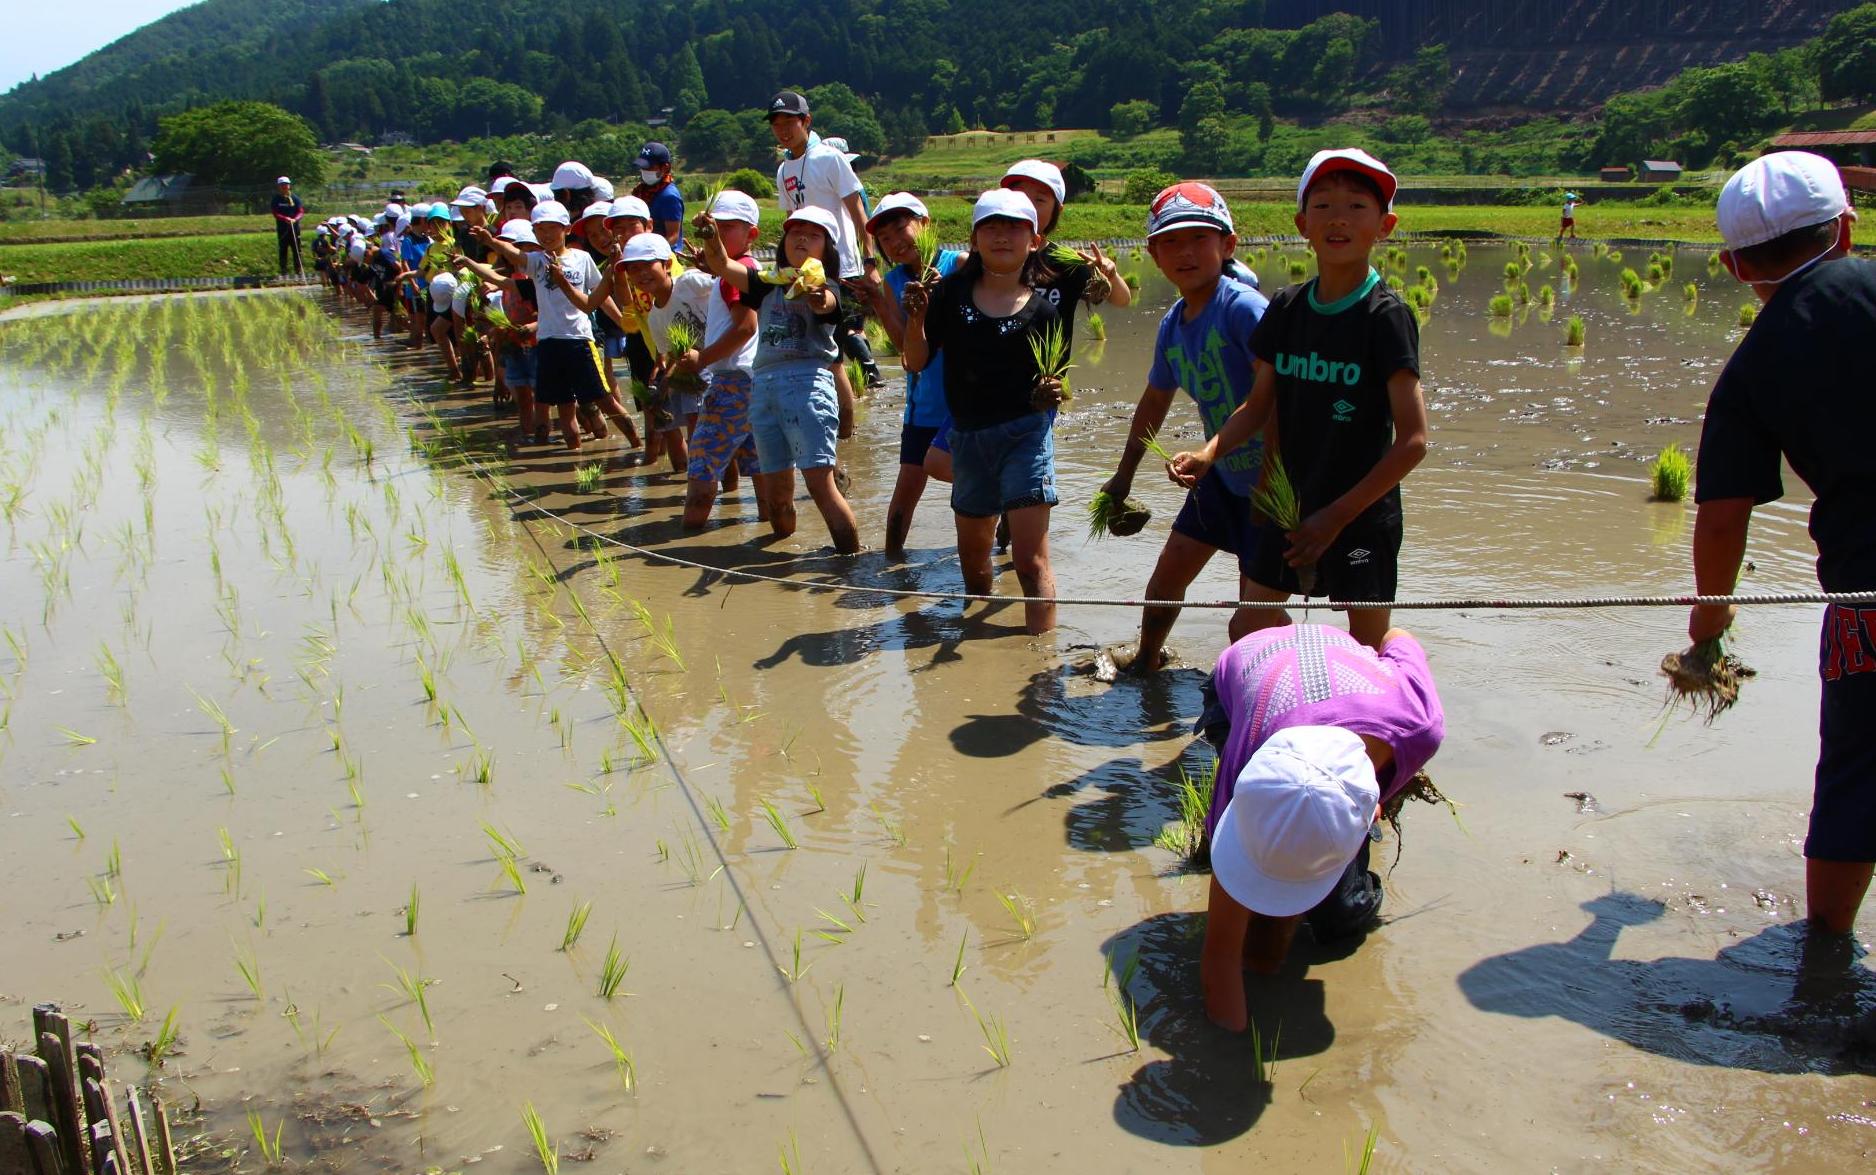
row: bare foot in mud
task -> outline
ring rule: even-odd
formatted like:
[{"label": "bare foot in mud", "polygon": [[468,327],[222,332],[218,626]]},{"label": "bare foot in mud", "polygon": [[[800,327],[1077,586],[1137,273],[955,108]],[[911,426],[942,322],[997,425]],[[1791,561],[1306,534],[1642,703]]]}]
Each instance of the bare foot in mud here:
[{"label": "bare foot in mud", "polygon": [[1139,662],[1137,647],[1133,646],[1121,646],[1113,649],[1104,649],[1096,656],[1093,667],[1093,674],[1096,680],[1106,683],[1114,683],[1121,674],[1144,677],[1175,664],[1176,656],[1170,649],[1162,648],[1150,664]]}]

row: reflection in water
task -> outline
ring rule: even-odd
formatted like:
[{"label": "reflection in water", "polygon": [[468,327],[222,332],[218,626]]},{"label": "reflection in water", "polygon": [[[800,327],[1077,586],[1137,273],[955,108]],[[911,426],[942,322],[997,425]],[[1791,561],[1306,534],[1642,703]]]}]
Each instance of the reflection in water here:
[{"label": "reflection in water", "polygon": [[1480,961],[1459,975],[1460,990],[1480,1010],[1528,1018],[1558,1016],[1641,1049],[1688,1063],[1746,1069],[1769,1073],[1876,1073],[1876,975],[1858,964],[1859,951],[1846,939],[1828,940],[1809,935],[1803,921],[1774,926],[1721,950],[1713,960],[1672,957],[1645,962],[1611,957],[1622,928],[1654,921],[1665,911],[1661,903],[1619,891],[1583,904],[1594,920],[1570,941],[1531,946]]}]

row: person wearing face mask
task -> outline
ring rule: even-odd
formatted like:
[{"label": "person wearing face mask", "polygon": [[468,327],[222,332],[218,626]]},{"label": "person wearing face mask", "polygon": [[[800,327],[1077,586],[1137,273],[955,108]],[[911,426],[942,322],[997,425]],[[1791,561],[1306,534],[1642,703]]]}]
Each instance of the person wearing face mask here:
[{"label": "person wearing face mask", "polygon": [[[1699,595],[1729,595],[1735,588],[1754,507],[1782,498],[1786,463],[1815,495],[1808,526],[1818,548],[1818,581],[1828,593],[1876,590],[1876,466],[1868,442],[1876,427],[1876,399],[1871,396],[1866,340],[1876,328],[1876,264],[1849,255],[1855,216],[1836,165],[1815,154],[1787,150],[1762,156],[1735,173],[1723,188],[1716,207],[1724,265],[1764,306],[1718,377],[1708,403],[1698,452],[1692,561]],[[1805,844],[1807,912],[1814,942],[1854,965],[1852,931],[1876,861],[1876,609],[1831,604],[1825,611],[1820,652],[1821,701],[1820,748]],[[1699,605],[1689,615],[1689,636],[1697,643],[1720,638],[1734,623],[1731,605]]]},{"label": "person wearing face mask", "polygon": [[631,192],[648,206],[652,219],[652,231],[662,235],[676,250],[683,247],[683,228],[685,217],[685,202],[672,176],[672,158],[670,150],[663,143],[651,142],[644,145],[634,163],[638,170],[640,183]]}]

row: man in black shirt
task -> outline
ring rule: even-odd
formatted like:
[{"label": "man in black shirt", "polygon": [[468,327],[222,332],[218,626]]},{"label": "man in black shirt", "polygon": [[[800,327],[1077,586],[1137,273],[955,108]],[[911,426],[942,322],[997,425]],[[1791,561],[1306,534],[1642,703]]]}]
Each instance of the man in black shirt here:
[{"label": "man in black shirt", "polygon": [[302,202],[292,191],[292,183],[289,177],[281,175],[276,182],[276,193],[271,201],[271,211],[276,223],[279,273],[284,276],[288,273],[288,258],[290,252],[293,263],[292,272],[303,277],[304,273],[300,245],[299,224],[305,210]]},{"label": "man in black shirt", "polygon": [[[1765,307],[1726,365],[1710,397],[1699,450],[1693,559],[1697,590],[1704,595],[1730,595],[1735,586],[1754,506],[1782,497],[1781,457],[1815,494],[1809,529],[1818,548],[1818,577],[1826,592],[1876,590],[1876,400],[1866,348],[1876,329],[1876,265],[1848,257],[1854,219],[1837,169],[1826,159],[1800,151],[1764,155],[1733,175],[1717,204],[1726,268],[1756,293]],[[1820,654],[1822,685],[1821,747],[1805,851],[1808,916],[1815,928],[1833,936],[1850,933],[1876,861],[1876,609],[1834,605],[1826,611]],[[1692,609],[1688,633],[1696,643],[1721,636],[1733,622],[1732,607],[1703,606]]]}]

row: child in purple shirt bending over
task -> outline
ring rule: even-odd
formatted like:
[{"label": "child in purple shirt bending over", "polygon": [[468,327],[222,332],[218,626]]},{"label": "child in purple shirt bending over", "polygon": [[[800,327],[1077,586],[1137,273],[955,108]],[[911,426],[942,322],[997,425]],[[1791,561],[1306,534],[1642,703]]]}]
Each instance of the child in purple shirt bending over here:
[{"label": "child in purple shirt bending over", "polygon": [[1436,752],[1444,736],[1444,716],[1423,648],[1404,629],[1387,630],[1378,652],[1334,627],[1308,624],[1254,631],[1225,650],[1207,686],[1207,706],[1199,730],[1221,753],[1206,837],[1212,872],[1200,982],[1208,1015],[1220,1026],[1237,1032],[1249,1023],[1243,969],[1269,975],[1280,968],[1299,923],[1307,916],[1319,942],[1358,933],[1372,924],[1382,903],[1379,880],[1368,868],[1369,831],[1383,809]]}]

